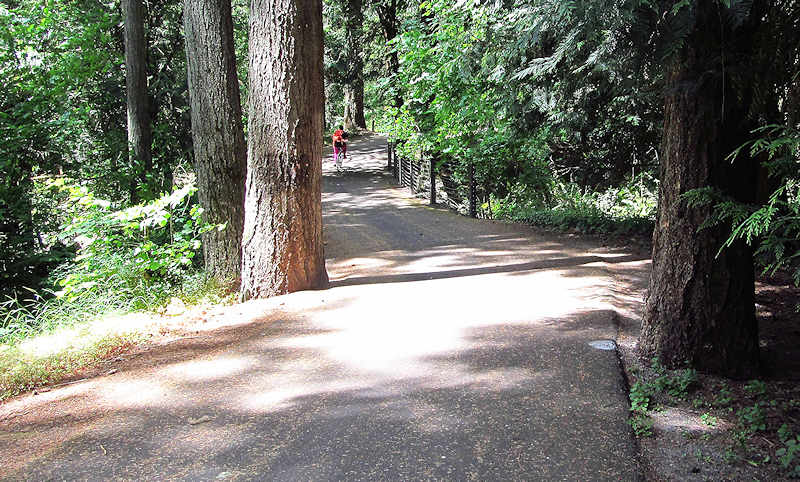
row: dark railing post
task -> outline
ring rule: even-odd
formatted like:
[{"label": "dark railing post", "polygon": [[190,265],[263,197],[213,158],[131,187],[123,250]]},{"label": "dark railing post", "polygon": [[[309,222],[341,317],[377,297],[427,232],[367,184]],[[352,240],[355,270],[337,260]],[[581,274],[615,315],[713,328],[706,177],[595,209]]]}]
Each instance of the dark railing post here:
[{"label": "dark railing post", "polygon": [[415,193],[414,182],[414,159],[413,156],[410,160],[409,167],[409,188],[411,193],[413,194]]},{"label": "dark railing post", "polygon": [[475,171],[474,164],[470,163],[469,168],[469,213],[470,217],[475,218],[477,217],[476,195],[475,182]]},{"label": "dark railing post", "polygon": [[399,167],[398,165],[400,160],[399,160],[397,152],[397,141],[395,141],[392,146],[393,158],[393,176],[397,182],[399,179]]},{"label": "dark railing post", "polygon": [[391,140],[387,140],[387,168],[391,173],[392,169],[392,144]]},{"label": "dark railing post", "polygon": [[404,172],[403,173],[404,167],[404,156],[400,155],[399,159],[399,163],[398,176],[397,178],[398,184],[402,186],[403,182]]},{"label": "dark railing post", "polygon": [[436,190],[435,167],[435,156],[431,154],[429,161],[430,188],[430,204],[435,206],[436,202]]}]

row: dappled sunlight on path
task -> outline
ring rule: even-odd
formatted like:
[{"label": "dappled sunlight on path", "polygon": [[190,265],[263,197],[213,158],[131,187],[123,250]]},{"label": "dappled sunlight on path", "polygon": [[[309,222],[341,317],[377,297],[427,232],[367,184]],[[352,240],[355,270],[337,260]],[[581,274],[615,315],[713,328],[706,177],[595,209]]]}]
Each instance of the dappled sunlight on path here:
[{"label": "dappled sunlight on path", "polygon": [[26,460],[42,456],[39,462],[0,471],[12,478],[131,478],[320,480],[325,479],[503,479],[635,480],[639,474],[627,421],[626,397],[615,351],[594,350],[587,342],[616,337],[614,296],[609,266],[638,266],[647,261],[569,237],[544,236],[524,227],[469,219],[412,201],[380,175],[382,138],[366,138],[352,144],[352,162],[342,174],[326,170],[324,201],[326,252],[332,288],[252,301],[221,310],[197,327],[196,334],[124,365],[118,373],[0,405],[0,450]]}]

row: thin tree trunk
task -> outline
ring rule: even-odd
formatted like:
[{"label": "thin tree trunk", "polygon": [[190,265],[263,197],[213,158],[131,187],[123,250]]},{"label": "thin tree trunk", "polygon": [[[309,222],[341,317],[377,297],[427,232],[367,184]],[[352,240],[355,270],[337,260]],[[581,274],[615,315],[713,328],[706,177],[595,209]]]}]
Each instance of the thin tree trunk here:
[{"label": "thin tree trunk", "polygon": [[[124,27],[127,103],[128,142],[131,150],[129,157],[135,172],[139,173],[138,182],[146,182],[146,175],[152,170],[152,130],[147,89],[147,77],[146,46],[144,28],[144,20],[145,14],[142,0],[122,0],[121,4],[124,18]],[[132,202],[138,202],[135,186],[132,186],[131,191]]]},{"label": "thin tree trunk", "polygon": [[191,102],[191,115],[194,157],[197,175],[198,197],[203,208],[205,220],[211,224],[226,226],[223,230],[213,229],[202,235],[206,270],[215,278],[238,287],[241,273],[241,245],[244,222],[244,186],[246,174],[246,146],[243,132],[239,85],[237,76],[230,0],[185,0],[184,11],[188,79]]},{"label": "thin tree trunk", "polygon": [[689,207],[682,194],[691,189],[712,187],[743,202],[752,202],[755,185],[755,164],[743,159],[733,164],[725,157],[746,138],[749,126],[747,120],[748,98],[734,96],[730,79],[725,80],[724,71],[708,74],[713,66],[707,59],[708,45],[719,44],[719,39],[713,38],[720,30],[713,1],[705,8],[699,7],[697,26],[669,72],[661,160],[662,177],[659,198],[659,215],[653,238],[653,268],[645,310],[639,348],[645,356],[658,358],[669,367],[690,364],[702,370],[734,377],[752,376],[759,368],[758,333],[754,310],[754,276],[752,252],[745,244],[738,243],[716,256],[729,231],[723,226],[699,229],[710,213],[711,207]]},{"label": "thin tree trunk", "polygon": [[245,226],[243,238],[242,299],[259,298],[300,290],[325,287],[328,280],[324,262],[322,233],[321,182],[322,127],[324,102],[323,79],[322,7],[321,0],[251,0],[250,27],[250,66],[248,166],[245,209]]},{"label": "thin tree trunk", "polygon": [[344,110],[343,123],[346,130],[366,129],[366,122],[364,112],[364,86],[363,79],[357,79],[350,83],[343,86],[344,94]]},{"label": "thin tree trunk", "polygon": [[348,71],[349,69],[348,81],[344,86],[344,114],[343,123],[346,130],[366,129],[364,110],[363,46],[363,26],[364,22],[363,5],[363,0],[345,0],[343,7],[343,14],[345,21],[345,49],[349,62]]},{"label": "thin tree trunk", "polygon": [[[383,0],[375,6],[387,45],[399,35],[400,25],[398,17],[398,13],[405,7],[406,0]],[[395,77],[399,72],[399,60],[396,48],[390,45],[385,61],[387,70],[390,76]],[[403,100],[399,93],[395,93],[394,98],[394,106],[399,109],[403,105]]]}]

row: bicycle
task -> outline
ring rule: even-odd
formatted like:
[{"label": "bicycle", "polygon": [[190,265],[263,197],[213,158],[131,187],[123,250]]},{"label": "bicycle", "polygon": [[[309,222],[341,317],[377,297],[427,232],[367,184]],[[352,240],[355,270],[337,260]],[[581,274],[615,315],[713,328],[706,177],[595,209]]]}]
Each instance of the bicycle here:
[{"label": "bicycle", "polygon": [[343,148],[339,148],[339,152],[334,152],[334,161],[337,171],[342,169],[342,161],[347,158],[346,143]]}]

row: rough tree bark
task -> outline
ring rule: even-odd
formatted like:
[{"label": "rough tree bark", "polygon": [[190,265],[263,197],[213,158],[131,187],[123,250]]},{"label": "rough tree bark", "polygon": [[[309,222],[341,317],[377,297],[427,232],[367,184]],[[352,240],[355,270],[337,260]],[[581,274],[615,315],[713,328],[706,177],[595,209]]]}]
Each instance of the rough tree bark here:
[{"label": "rough tree bark", "polygon": [[366,129],[366,123],[364,111],[364,85],[363,78],[358,78],[343,86],[344,94],[344,107],[343,124],[346,130],[353,131],[351,130]]},{"label": "rough tree bark", "polygon": [[246,146],[243,133],[240,94],[236,66],[230,0],[184,0],[184,21],[194,157],[197,175],[198,196],[204,211],[204,218],[211,224],[225,224],[224,230],[213,229],[203,235],[204,256],[206,268],[215,278],[238,287],[241,273],[241,245],[244,220],[244,187],[246,172]]},{"label": "rough tree bark", "polygon": [[[148,92],[145,31],[144,33],[144,20],[145,14],[142,0],[122,0],[121,5],[123,11],[127,100],[127,112],[128,140],[130,152],[129,156],[131,164],[140,173],[139,180],[144,181],[145,177],[152,169],[152,131]],[[138,201],[135,186],[131,187],[132,202]]]},{"label": "rough tree bark", "polygon": [[345,21],[345,50],[347,54],[349,64],[348,69],[348,82],[343,85],[344,93],[344,110],[343,123],[346,130],[366,129],[366,124],[364,112],[363,43],[363,26],[364,20],[362,0],[345,0],[343,8],[343,14]]},{"label": "rough tree bark", "polygon": [[323,107],[324,103],[323,78],[322,6],[320,0],[251,0],[250,27],[250,77],[248,143],[248,166],[244,225],[241,299],[260,298],[299,290],[325,287],[328,281],[323,254],[321,199],[321,170]]},{"label": "rough tree bark", "polygon": [[[668,72],[661,160],[661,182],[658,219],[653,238],[653,268],[645,310],[639,348],[646,357],[658,356],[665,365],[673,367],[688,363],[702,370],[734,377],[752,376],[759,368],[758,334],[754,310],[754,270],[751,250],[740,242],[715,257],[728,232],[725,227],[697,230],[710,214],[711,207],[689,207],[681,195],[690,189],[711,187],[742,202],[752,202],[755,188],[755,162],[743,159],[732,164],[726,156],[742,143],[752,126],[747,120],[750,93],[740,87],[735,93],[732,88],[734,84],[717,61],[709,60],[709,53],[722,43],[720,19],[715,2],[698,2],[696,25]],[[725,48],[739,49],[731,59],[747,62],[748,29],[742,28],[735,33],[739,36],[736,43],[729,41]],[[732,32],[723,32],[728,40],[735,38]]]}]

